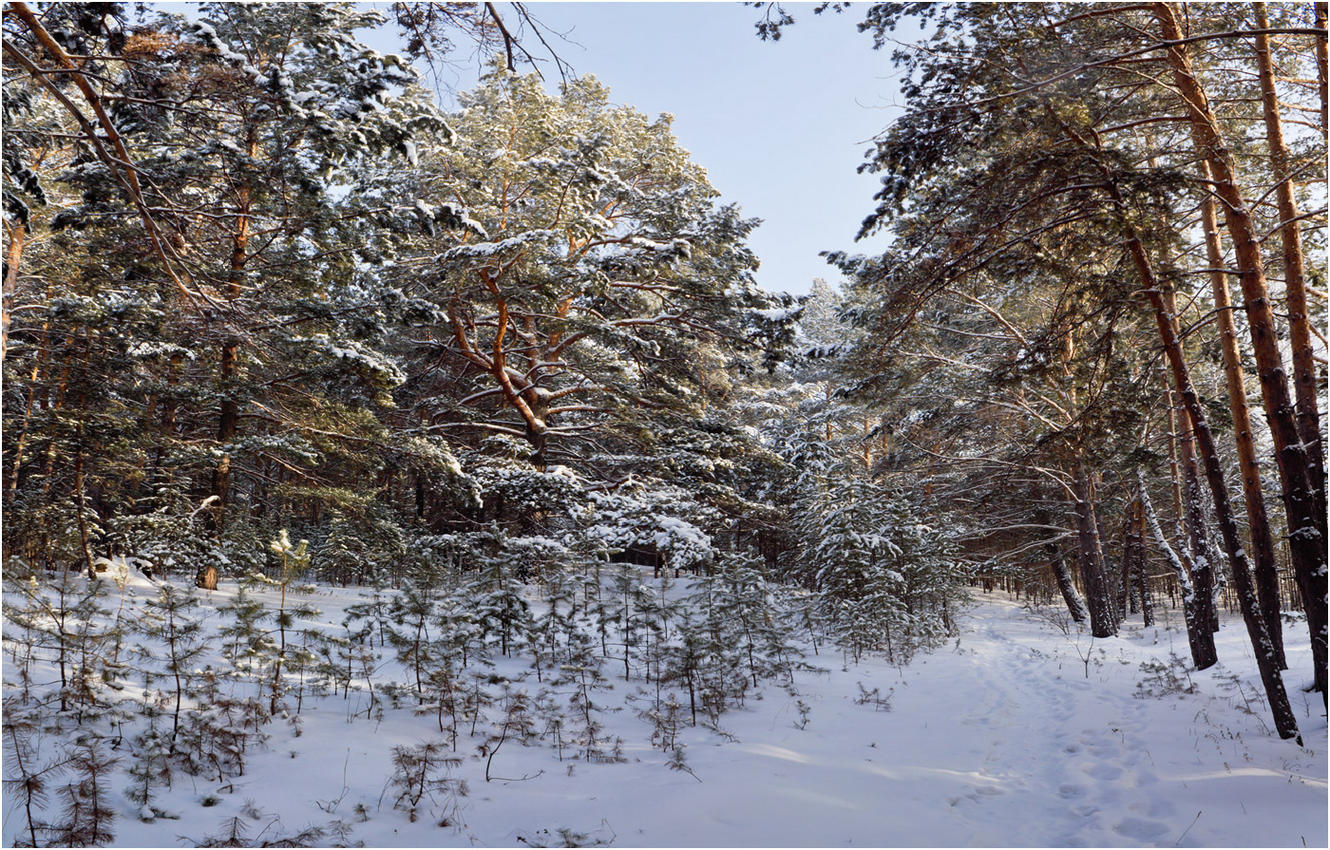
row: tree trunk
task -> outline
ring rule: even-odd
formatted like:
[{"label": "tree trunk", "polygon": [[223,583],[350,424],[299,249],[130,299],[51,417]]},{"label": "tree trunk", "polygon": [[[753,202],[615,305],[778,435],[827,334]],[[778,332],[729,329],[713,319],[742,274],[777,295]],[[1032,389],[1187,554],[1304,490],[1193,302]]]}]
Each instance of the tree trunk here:
[{"label": "tree trunk", "polygon": [[1092,476],[1089,481],[1090,514],[1095,524],[1095,544],[1094,554],[1098,571],[1104,582],[1106,598],[1113,619],[1112,623],[1114,634],[1124,618],[1120,613],[1116,589],[1113,584],[1117,578],[1115,571],[1110,569],[1105,549],[1108,536],[1105,531],[1098,505],[1098,476]]},{"label": "tree trunk", "polygon": [[[37,401],[37,387],[51,353],[50,328],[50,321],[49,317],[43,321],[37,346],[38,350],[36,360],[28,377],[28,384],[23,416],[18,429],[18,436],[13,442],[12,474],[5,482],[6,496],[11,497],[18,487],[24,451],[34,406]],[[47,294],[48,302],[53,295],[54,289],[48,283]]]},{"label": "tree trunk", "polygon": [[[220,400],[216,437],[221,453],[213,474],[212,484],[213,510],[213,530],[219,537],[224,531],[228,506],[231,498],[232,460],[228,446],[236,436],[239,414],[237,391],[240,340],[229,327],[220,347],[218,380]],[[233,315],[243,291],[243,280],[250,229],[249,217],[251,194],[248,185],[242,182],[237,188],[238,199],[236,225],[231,237],[230,274],[226,292]],[[215,565],[200,566],[195,586],[209,590],[217,589],[218,573]],[[257,152],[252,133],[249,147],[251,160]]]},{"label": "tree trunk", "polygon": [[525,437],[533,448],[532,464],[537,471],[545,471],[548,465],[547,449],[548,445],[548,433],[546,427],[549,416],[549,403],[546,397],[535,390],[531,390],[523,395],[538,427],[534,426],[529,420],[525,429]]},{"label": "tree trunk", "polygon": [[1101,638],[1113,636],[1116,632],[1116,625],[1102,564],[1102,551],[1090,488],[1089,476],[1081,463],[1073,480],[1073,489],[1075,496],[1075,512],[1078,537],[1078,562],[1087,599],[1091,632],[1094,637]]},{"label": "tree trunk", "polygon": [[86,516],[84,460],[85,456],[81,443],[82,439],[82,427],[80,426],[78,434],[80,444],[76,451],[74,466],[74,473],[75,507],[77,514],[76,523],[79,533],[81,550],[84,559],[89,581],[96,581],[95,561],[92,554],[90,536]]},{"label": "tree trunk", "polygon": [[[1276,193],[1281,222],[1280,229],[1293,368],[1297,430],[1311,462],[1312,481],[1321,495],[1321,511],[1325,509],[1325,471],[1317,395],[1316,368],[1309,316],[1303,252],[1297,203],[1295,198],[1290,153],[1284,138],[1276,91],[1268,36],[1261,34],[1254,37],[1262,97],[1263,114],[1273,173],[1277,182]],[[1268,28],[1265,2],[1254,3],[1257,29]]]},{"label": "tree trunk", "polygon": [[[1140,239],[1133,235],[1129,245],[1145,292],[1153,307],[1163,346],[1171,368],[1178,393],[1185,405],[1213,498],[1216,518],[1230,566],[1239,602],[1278,733],[1282,739],[1298,736],[1297,724],[1280,676],[1278,659],[1266,632],[1264,616],[1259,604],[1246,557],[1238,537],[1237,520],[1232,511],[1215,444],[1199,398],[1191,383],[1173,316],[1166,308],[1166,301]],[[1213,636],[1208,631],[1209,616],[1213,606],[1213,597],[1196,589],[1196,625],[1206,632],[1213,652]]]},{"label": "tree trunk", "polygon": [[1133,581],[1135,585],[1144,627],[1151,627],[1154,623],[1154,618],[1148,580],[1148,562],[1145,541],[1145,518],[1143,505],[1139,497],[1132,503],[1130,511],[1135,549]]},{"label": "tree trunk", "polygon": [[177,353],[170,356],[163,395],[160,401],[160,417],[157,422],[148,421],[147,425],[149,430],[155,432],[156,445],[153,449],[144,483],[150,494],[163,484],[170,480],[170,475],[162,472],[164,468],[168,444],[175,431],[178,402],[175,396],[175,389],[183,361],[183,356]]},{"label": "tree trunk", "polygon": [[1184,544],[1186,537],[1183,527],[1184,511],[1182,493],[1182,470],[1181,453],[1179,445],[1178,407],[1174,400],[1172,386],[1165,367],[1163,371],[1163,379],[1169,430],[1169,446],[1170,478],[1174,525],[1174,541],[1180,549]]},{"label": "tree trunk", "polygon": [[[220,535],[224,528],[227,508],[231,499],[232,458],[226,447],[236,436],[239,416],[237,393],[240,339],[233,328],[227,328],[220,347],[219,364],[219,391],[220,397],[217,439],[222,453],[214,470],[212,493],[216,500],[214,507],[215,531]],[[233,323],[237,321],[238,302],[242,294],[251,224],[252,191],[247,177],[242,176],[236,188],[236,209],[235,228],[231,234],[231,248],[226,296]],[[258,148],[254,130],[251,125],[247,130],[247,151],[251,161],[257,157]]]},{"label": "tree trunk", "polygon": [[[1282,639],[1276,550],[1266,511],[1262,478],[1257,458],[1233,314],[1213,198],[1207,192],[1202,201],[1201,218],[1206,244],[1211,286],[1220,341],[1229,405],[1231,412],[1253,556],[1254,577],[1269,637],[1278,657],[1281,669],[1287,669]],[[1202,177],[1208,180],[1211,174],[1208,164],[1201,163]]]},{"label": "tree trunk", "polygon": [[[1261,388],[1263,402],[1273,440],[1283,491],[1292,560],[1303,592],[1313,652],[1315,685],[1326,700],[1326,516],[1324,496],[1313,477],[1309,452],[1299,436],[1294,406],[1289,392],[1261,256],[1260,239],[1236,181],[1234,159],[1227,148],[1205,94],[1194,75],[1186,44],[1173,44],[1167,52],[1177,90],[1185,102],[1197,144],[1214,173],[1213,189],[1225,205],[1227,225],[1234,248]],[[1164,39],[1176,41],[1182,37],[1172,5],[1162,2],[1152,5]]]},{"label": "tree trunk", "polygon": [[1133,591],[1139,545],[1139,541],[1135,539],[1136,527],[1134,520],[1134,504],[1128,506],[1124,514],[1121,566],[1121,581],[1119,609],[1123,622],[1128,615],[1138,613],[1138,599]]},{"label": "tree trunk", "polygon": [[1320,110],[1320,127],[1323,134],[1327,132],[1328,125],[1327,120],[1327,36],[1326,32],[1327,20],[1327,2],[1313,2],[1313,10],[1315,27],[1320,30],[1320,34],[1315,38],[1315,52]]},{"label": "tree trunk", "polygon": [[[1195,448],[1195,431],[1187,414],[1187,408],[1175,371],[1174,383],[1181,414],[1179,418],[1180,432],[1179,448],[1183,473],[1183,502],[1187,543],[1185,561],[1190,570],[1196,598],[1195,603],[1198,616],[1216,632],[1218,625],[1214,602],[1214,566],[1211,562],[1207,528],[1199,480],[1198,465]],[[1178,332],[1176,321],[1176,300],[1173,290],[1159,294],[1164,312],[1176,336]]]},{"label": "tree trunk", "polygon": [[1054,543],[1046,543],[1045,548],[1048,553],[1055,580],[1066,604],[1070,615],[1076,623],[1086,623],[1089,616],[1085,603],[1078,592],[1068,569],[1060,547]]},{"label": "tree trunk", "polygon": [[17,287],[18,271],[27,233],[25,225],[16,221],[12,226],[7,227],[10,236],[5,255],[2,297],[3,301],[0,323],[0,363],[7,354],[9,328],[13,297]]},{"label": "tree trunk", "polygon": [[1183,605],[1184,620],[1193,662],[1198,671],[1213,665],[1217,660],[1213,642],[1213,633],[1200,622],[1196,614],[1195,602],[1196,596],[1186,568],[1166,537],[1151,504],[1143,479],[1138,472],[1138,487],[1145,517],[1148,521],[1159,545],[1175,574]]}]

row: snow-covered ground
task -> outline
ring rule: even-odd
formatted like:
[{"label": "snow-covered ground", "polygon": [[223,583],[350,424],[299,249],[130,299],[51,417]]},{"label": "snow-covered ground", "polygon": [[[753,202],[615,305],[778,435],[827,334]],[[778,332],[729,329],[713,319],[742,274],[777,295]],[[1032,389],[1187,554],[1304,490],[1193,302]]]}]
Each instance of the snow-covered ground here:
[{"label": "snow-covered ground", "polygon": [[[690,773],[670,769],[637,710],[649,704],[642,681],[612,680],[596,703],[627,708],[604,715],[607,734],[622,737],[625,762],[604,764],[570,760],[549,746],[502,745],[488,766],[493,779],[485,782],[486,759],[475,757],[476,739],[458,743],[464,762],[453,772],[470,786],[465,798],[425,800],[424,815],[412,823],[385,792],[393,746],[441,740],[435,719],[404,708],[386,710],[381,722],[363,718],[364,693],[304,701],[298,737],[290,724],[274,720],[266,749],[250,754],[244,775],[223,784],[177,772],[172,789],[154,790],[153,806],[179,818],[139,821],[136,807],[117,790],[116,846],[179,846],[205,840],[238,815],[253,844],[341,821],[319,841],[386,846],[529,846],[572,842],[637,846],[1327,846],[1327,726],[1318,696],[1301,692],[1310,664],[1305,632],[1287,629],[1291,669],[1287,675],[1305,746],[1273,736],[1241,622],[1228,620],[1216,638],[1222,666],[1191,676],[1169,656],[1185,657],[1188,648],[1175,611],[1169,628],[1126,627],[1122,637],[1098,641],[1069,636],[1003,595],[978,595],[958,640],[899,669],[875,658],[849,663],[838,653],[808,657],[825,672],[797,674],[797,697],[769,684],[760,698],[722,716],[718,730],[686,728],[681,734]],[[359,592],[323,589],[313,598],[325,622],[337,622]],[[13,845],[21,827],[8,798],[4,844]],[[1195,685],[1195,693],[1167,692],[1168,672]],[[147,597],[153,586],[134,578],[130,594]],[[207,600],[213,608],[234,594],[225,586]],[[437,824],[456,805],[449,827]]]}]

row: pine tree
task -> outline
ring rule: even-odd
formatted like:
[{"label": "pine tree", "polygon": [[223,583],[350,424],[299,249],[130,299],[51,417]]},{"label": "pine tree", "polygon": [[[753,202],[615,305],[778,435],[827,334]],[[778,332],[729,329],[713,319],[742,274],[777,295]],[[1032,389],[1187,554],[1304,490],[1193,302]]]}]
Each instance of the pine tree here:
[{"label": "pine tree", "polygon": [[163,664],[166,673],[171,676],[174,689],[174,702],[171,733],[167,743],[168,749],[173,749],[179,731],[182,700],[190,692],[195,665],[206,649],[201,620],[192,618],[197,606],[197,599],[191,594],[168,583],[162,583],[157,598],[147,601],[147,610],[140,626],[146,637],[165,645]]}]

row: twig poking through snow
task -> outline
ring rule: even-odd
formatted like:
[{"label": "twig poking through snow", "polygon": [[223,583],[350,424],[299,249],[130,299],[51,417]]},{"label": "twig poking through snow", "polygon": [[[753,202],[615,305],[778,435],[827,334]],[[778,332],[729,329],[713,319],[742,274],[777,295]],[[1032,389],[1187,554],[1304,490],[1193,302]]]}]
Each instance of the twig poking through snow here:
[{"label": "twig poking through snow", "polygon": [[1198,810],[1196,817],[1190,825],[1183,832],[1175,842],[1175,846],[1179,846],[1182,840],[1199,819],[1203,812]]}]

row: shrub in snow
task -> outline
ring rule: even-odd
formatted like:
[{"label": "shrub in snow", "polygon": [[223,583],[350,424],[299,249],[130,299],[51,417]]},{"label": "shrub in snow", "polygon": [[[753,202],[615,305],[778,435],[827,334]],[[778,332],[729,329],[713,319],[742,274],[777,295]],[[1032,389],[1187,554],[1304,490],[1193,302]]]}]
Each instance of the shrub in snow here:
[{"label": "shrub in snow", "polygon": [[104,846],[113,840],[112,824],[117,814],[109,798],[112,779],[112,770],[120,759],[111,755],[98,736],[87,735],[79,738],[68,747],[66,768],[71,780],[58,789],[57,794],[63,806],[60,820],[53,825],[54,844],[71,847]]},{"label": "shrub in snow", "polygon": [[428,809],[441,827],[455,824],[458,799],[468,793],[465,781],[451,777],[450,773],[462,763],[461,758],[449,754],[440,743],[427,741],[411,746],[395,746],[392,750],[393,772],[390,776],[384,793],[392,795],[392,807],[406,812],[413,823]]}]

